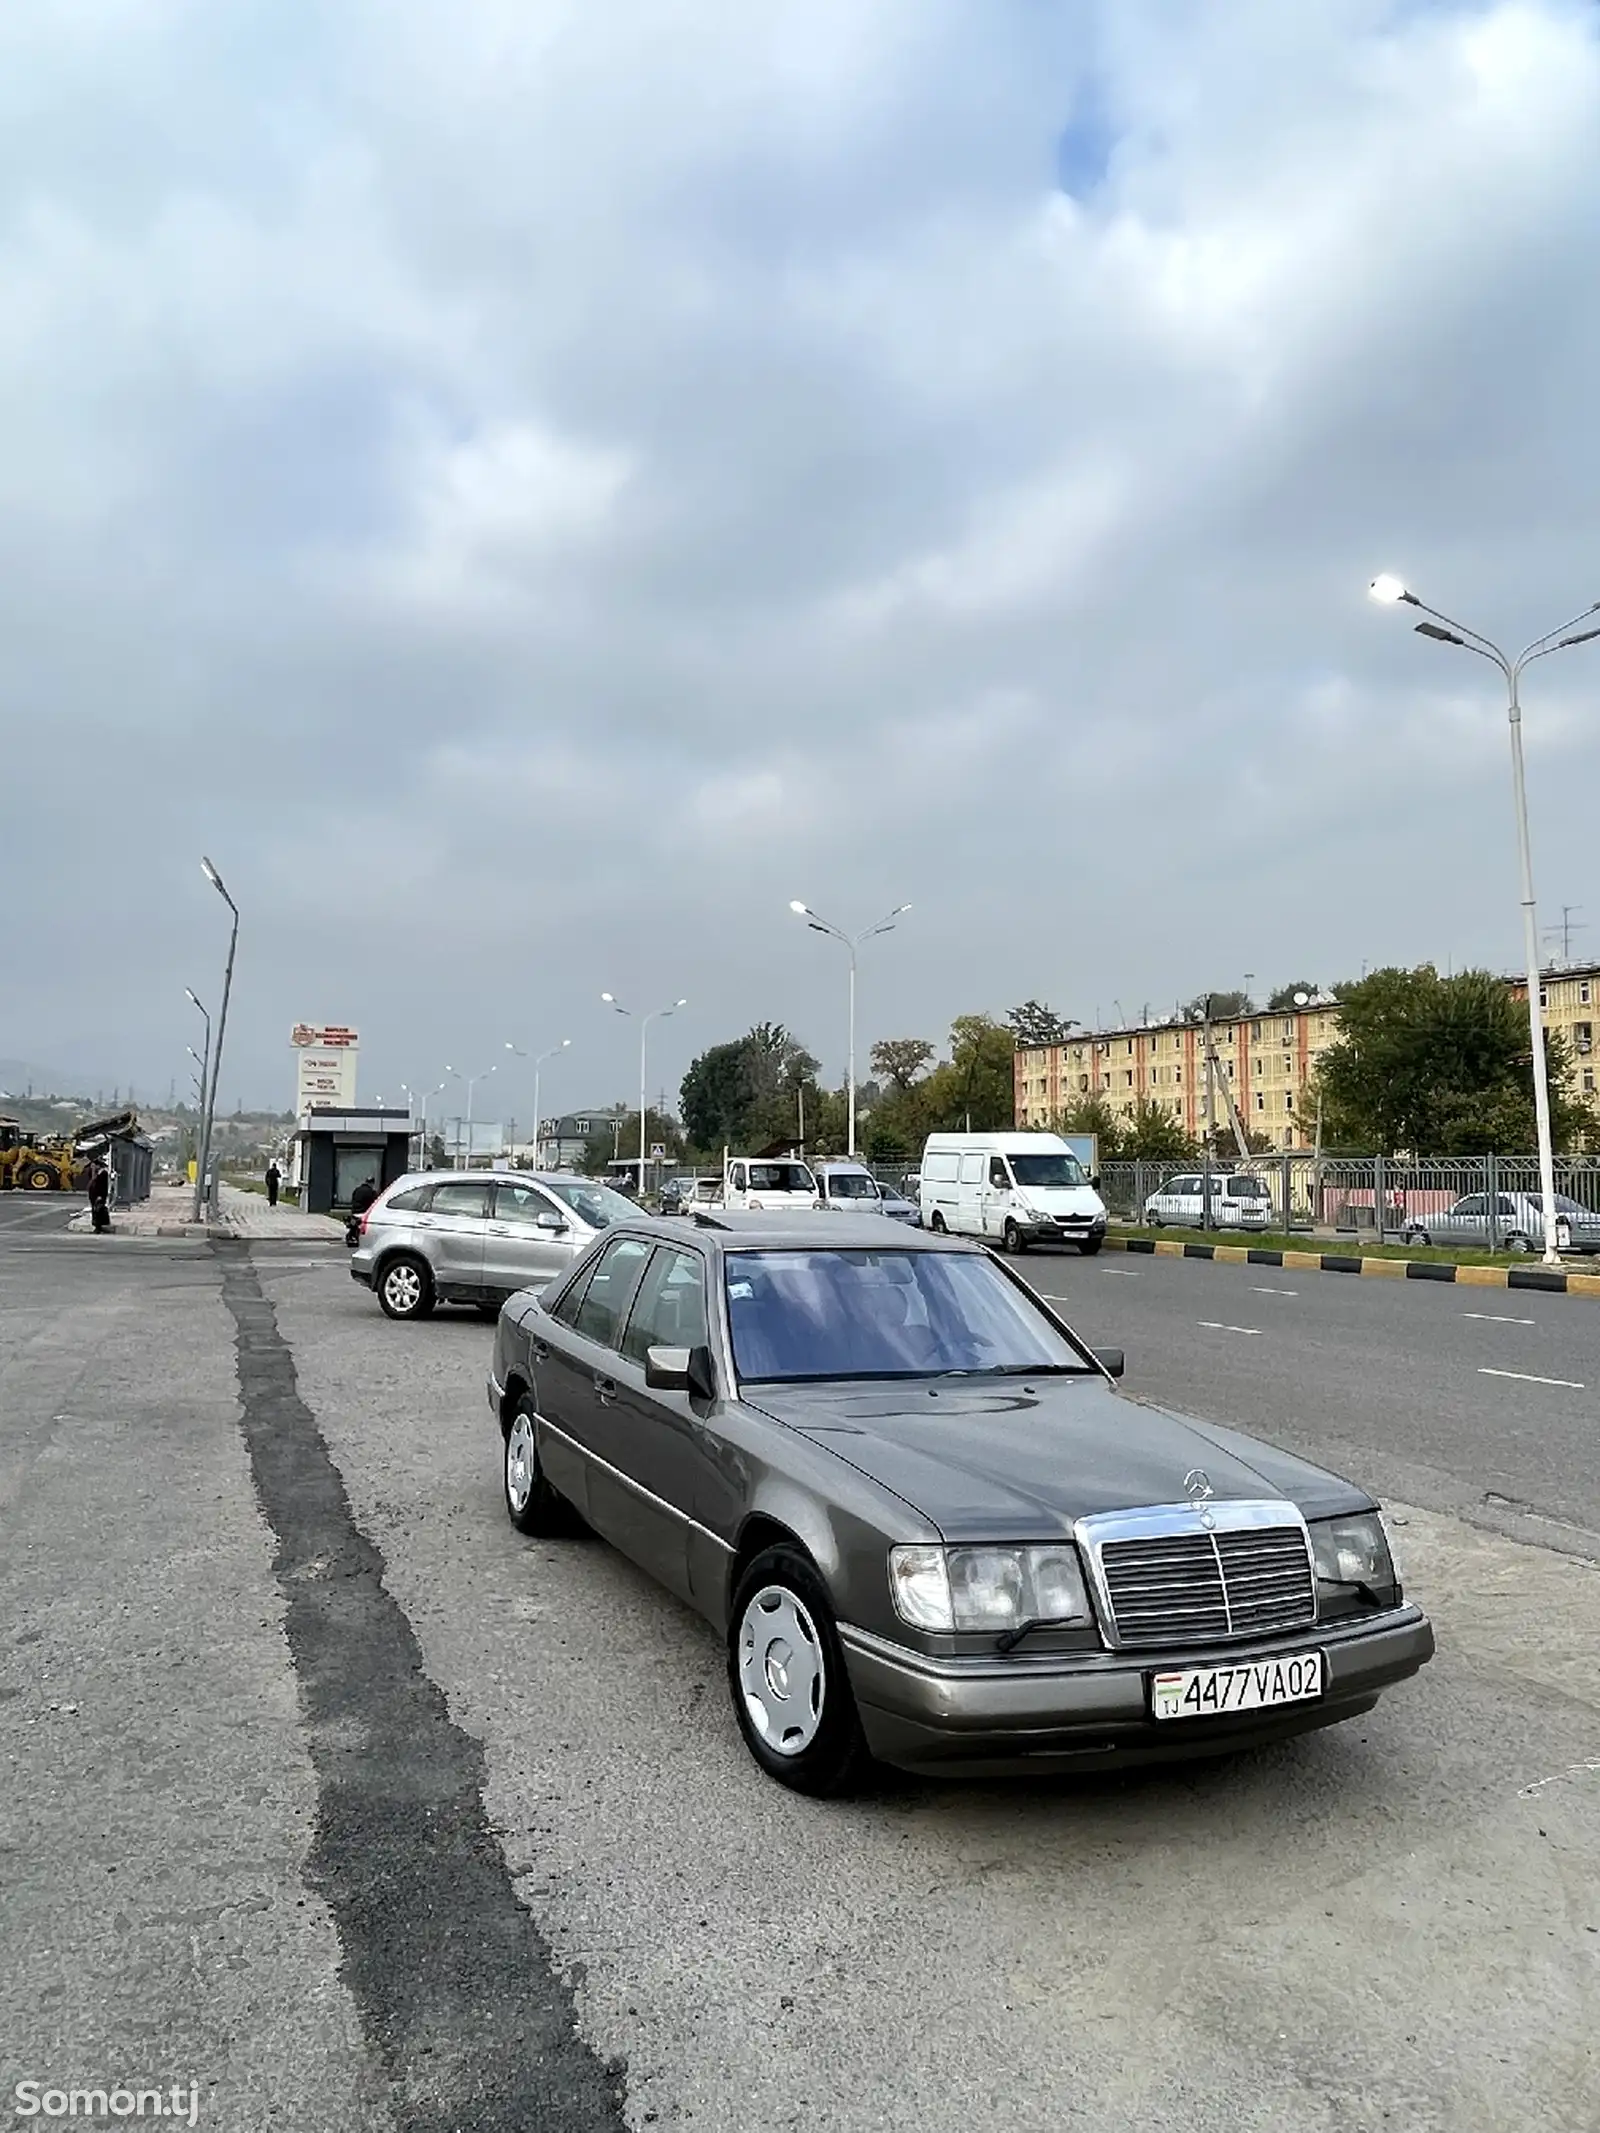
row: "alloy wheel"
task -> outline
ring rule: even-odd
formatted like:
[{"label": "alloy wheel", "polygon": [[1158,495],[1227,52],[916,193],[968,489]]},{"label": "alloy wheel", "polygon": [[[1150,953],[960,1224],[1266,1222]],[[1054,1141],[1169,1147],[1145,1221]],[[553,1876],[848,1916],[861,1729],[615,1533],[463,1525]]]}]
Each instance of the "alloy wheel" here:
[{"label": "alloy wheel", "polygon": [[751,1726],[769,1749],[783,1756],[798,1756],[814,1742],[823,1717],[826,1678],[821,1641],[808,1609],[786,1586],[769,1585],[754,1593],[742,1617],[738,1645],[738,1671],[744,1706]]}]

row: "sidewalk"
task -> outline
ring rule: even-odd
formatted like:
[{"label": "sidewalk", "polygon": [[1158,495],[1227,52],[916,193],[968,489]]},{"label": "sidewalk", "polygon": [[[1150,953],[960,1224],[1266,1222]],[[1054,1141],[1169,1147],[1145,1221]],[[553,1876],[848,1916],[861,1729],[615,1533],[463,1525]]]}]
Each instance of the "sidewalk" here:
[{"label": "sidewalk", "polygon": [[[265,1197],[222,1183],[219,1190],[219,1219],[212,1223],[192,1220],[193,1188],[187,1185],[154,1186],[147,1200],[112,1210],[111,1234],[125,1237],[289,1238],[325,1242],[343,1240],[343,1223],[334,1217],[308,1214],[286,1204],[270,1209]],[[71,1218],[67,1228],[77,1234],[92,1233],[90,1213],[86,1208]]]}]

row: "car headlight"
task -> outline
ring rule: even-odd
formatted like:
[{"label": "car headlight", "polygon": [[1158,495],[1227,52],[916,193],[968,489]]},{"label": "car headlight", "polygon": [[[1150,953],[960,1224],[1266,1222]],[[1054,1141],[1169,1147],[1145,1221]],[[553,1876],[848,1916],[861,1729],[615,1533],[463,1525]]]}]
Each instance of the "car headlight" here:
[{"label": "car headlight", "polygon": [[1391,1605],[1399,1600],[1399,1583],[1382,1518],[1376,1511],[1308,1523],[1318,1586],[1331,1588],[1332,1595],[1371,1593]]},{"label": "car headlight", "polygon": [[897,1612],[912,1626],[931,1631],[986,1631],[1002,1633],[1030,1621],[1089,1624],[1093,1618],[1076,1549],[1069,1543],[1024,1547],[908,1545],[890,1549],[890,1586]]}]

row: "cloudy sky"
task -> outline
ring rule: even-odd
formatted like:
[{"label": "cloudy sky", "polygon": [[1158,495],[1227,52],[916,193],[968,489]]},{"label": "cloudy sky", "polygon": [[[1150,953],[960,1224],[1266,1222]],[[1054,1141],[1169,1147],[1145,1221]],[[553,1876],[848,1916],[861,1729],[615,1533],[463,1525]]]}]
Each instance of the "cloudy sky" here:
[{"label": "cloudy sky", "polygon": [[[1434,604],[1519,643],[1600,598],[1594,386],[1600,334],[1600,14],[1583,0],[458,0],[32,0],[0,17],[0,1053],[164,1092],[220,983],[228,916],[198,867],[209,850],[245,913],[222,1100],[288,1101],[293,1020],[357,1024],[367,1099],[573,1037],[546,1102],[604,1102],[637,1086],[634,1036],[597,998],[691,1005],[652,1037],[651,1089],[754,1019],[784,1019],[843,1072],[845,956],[787,912],[797,895],[853,930],[908,899],[914,911],[862,958],[862,1045],[1035,995],[1084,1020],[1243,980],[1332,979],[1379,960],[1515,962],[1520,946],[1503,701],[1491,668],[1422,639],[1363,595],[1374,570],[1399,570]],[[1600,954],[1600,645],[1536,667],[1525,693],[1541,917],[1575,903]],[[478,1113],[528,1110],[520,1068]]]}]

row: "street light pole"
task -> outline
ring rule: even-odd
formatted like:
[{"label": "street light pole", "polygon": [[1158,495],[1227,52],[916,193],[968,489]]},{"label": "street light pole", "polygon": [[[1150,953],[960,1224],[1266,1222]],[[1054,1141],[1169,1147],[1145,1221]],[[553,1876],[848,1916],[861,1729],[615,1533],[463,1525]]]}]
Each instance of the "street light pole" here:
[{"label": "street light pole", "polygon": [[193,1208],[193,1219],[200,1220],[203,1196],[207,1194],[207,1175],[213,1131],[216,1096],[219,1081],[239,924],[239,911],[209,857],[202,857],[202,869],[206,877],[228,905],[233,917],[208,1095],[204,1108],[201,1146]]},{"label": "street light pole", "polygon": [[[199,1112],[202,1123],[206,1102],[211,1045],[211,1017],[192,989],[186,987],[184,992],[203,1017],[205,1026],[204,1043],[204,1056],[200,1059],[201,1071],[199,1097]],[[197,1164],[197,1182],[201,1174],[199,1166],[199,1137],[197,1132],[196,1150]],[[191,1056],[195,1056],[192,1047],[188,1047]]]},{"label": "street light pole", "polygon": [[1600,626],[1579,630],[1574,627],[1600,612],[1600,600],[1531,643],[1513,660],[1496,643],[1425,604],[1395,576],[1382,574],[1369,585],[1370,595],[1382,604],[1404,603],[1435,619],[1415,625],[1416,633],[1472,652],[1497,666],[1506,679],[1521,893],[1534,1095],[1544,1230],[1544,1262],[1550,1266],[1561,1264],[1555,1241],[1555,1192],[1552,1135],[1538,955],[1538,934],[1527,810],[1519,684],[1524,669],[1537,659],[1600,637]]},{"label": "street light pole", "polygon": [[[645,1174],[647,1155],[647,1032],[650,1021],[669,1016],[688,1003],[681,998],[665,1008],[651,1011],[639,1018],[640,1034],[640,1119],[639,1192],[642,1200],[645,1188]],[[623,1006],[611,992],[603,992],[600,998],[618,1013],[632,1018],[632,1011]]]},{"label": "street light pole", "polygon": [[810,929],[829,936],[844,945],[849,956],[847,1089],[847,1155],[853,1159],[856,1153],[856,1069],[855,1065],[856,1031],[857,955],[859,947],[868,939],[895,929],[895,921],[913,907],[908,903],[897,907],[883,919],[853,936],[818,915],[805,903],[797,899],[790,902],[791,911],[807,920]]},{"label": "street light pole", "polygon": [[[570,1046],[571,1040],[567,1038],[532,1059],[533,1072],[533,1116],[531,1138],[536,1169],[539,1163],[540,1085],[542,1066]],[[506,1049],[525,1059],[529,1056],[507,1041]]]},{"label": "street light pole", "polygon": [[478,1081],[489,1077],[497,1069],[500,1062],[477,1075],[466,1077],[468,1091],[466,1125],[466,1158],[464,1167],[470,1170],[473,1166],[473,1113],[475,1088]]}]

